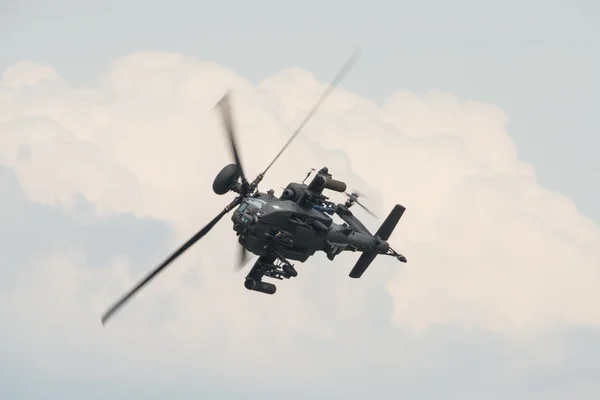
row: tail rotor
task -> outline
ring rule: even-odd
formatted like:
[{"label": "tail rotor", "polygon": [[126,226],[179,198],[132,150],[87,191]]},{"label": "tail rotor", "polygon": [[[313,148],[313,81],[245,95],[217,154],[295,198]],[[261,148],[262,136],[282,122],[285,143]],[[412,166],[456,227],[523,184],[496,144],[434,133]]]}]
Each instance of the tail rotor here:
[{"label": "tail rotor", "polygon": [[375,214],[365,206],[361,203],[358,200],[359,197],[367,197],[358,192],[358,191],[355,190],[351,193],[345,193],[348,198],[348,199],[345,204],[345,208],[349,208],[355,204],[359,205],[362,208],[373,217],[378,218],[376,214]]}]

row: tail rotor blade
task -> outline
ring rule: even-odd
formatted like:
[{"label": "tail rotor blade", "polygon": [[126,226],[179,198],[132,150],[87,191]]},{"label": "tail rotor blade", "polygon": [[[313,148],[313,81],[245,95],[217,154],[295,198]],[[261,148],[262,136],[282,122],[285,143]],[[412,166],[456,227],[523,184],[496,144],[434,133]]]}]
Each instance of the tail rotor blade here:
[{"label": "tail rotor blade", "polygon": [[364,205],[358,201],[359,196],[360,197],[368,197],[355,190],[354,190],[350,193],[345,192],[346,195],[349,199],[349,204],[357,204],[372,216],[378,219],[377,215],[376,215],[369,209]]},{"label": "tail rotor blade", "polygon": [[374,213],[361,203],[356,200],[355,202],[368,213],[375,218],[379,218]]}]

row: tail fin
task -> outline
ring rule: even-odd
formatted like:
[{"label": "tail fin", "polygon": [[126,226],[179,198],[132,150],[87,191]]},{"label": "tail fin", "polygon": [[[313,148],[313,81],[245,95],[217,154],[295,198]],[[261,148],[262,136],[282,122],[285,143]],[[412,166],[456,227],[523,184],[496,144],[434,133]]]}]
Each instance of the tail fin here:
[{"label": "tail fin", "polygon": [[[384,221],[377,231],[375,235],[380,237],[383,240],[387,241],[393,232],[404,212],[406,208],[401,205],[397,204]],[[370,252],[364,252],[359,258],[349,275],[352,278],[360,278],[378,254],[375,250]]]}]

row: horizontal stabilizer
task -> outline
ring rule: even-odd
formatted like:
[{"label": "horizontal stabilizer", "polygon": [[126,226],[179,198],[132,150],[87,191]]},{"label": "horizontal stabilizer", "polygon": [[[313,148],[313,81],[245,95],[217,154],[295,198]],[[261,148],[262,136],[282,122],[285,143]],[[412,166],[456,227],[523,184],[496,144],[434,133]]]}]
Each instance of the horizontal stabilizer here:
[{"label": "horizontal stabilizer", "polygon": [[377,256],[377,252],[368,252],[362,253],[349,275],[352,278],[360,278],[375,258]]},{"label": "horizontal stabilizer", "polygon": [[[384,221],[377,231],[375,235],[380,237],[383,240],[387,241],[393,232],[400,219],[405,211],[405,207],[397,204]],[[370,252],[364,252],[359,258],[349,275],[352,278],[360,278],[378,254],[375,250]]]},{"label": "horizontal stabilizer", "polygon": [[405,211],[405,207],[397,204],[390,213],[386,219],[382,224],[378,230],[375,235],[379,236],[382,239],[387,241],[393,232],[397,224]]}]

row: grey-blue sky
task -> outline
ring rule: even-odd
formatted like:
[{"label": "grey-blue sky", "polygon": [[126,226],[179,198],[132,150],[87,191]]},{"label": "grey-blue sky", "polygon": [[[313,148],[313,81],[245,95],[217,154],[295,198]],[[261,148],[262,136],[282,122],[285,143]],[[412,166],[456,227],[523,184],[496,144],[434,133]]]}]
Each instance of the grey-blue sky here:
[{"label": "grey-blue sky", "polygon": [[[23,277],[34,278],[36,271],[34,266],[41,256],[74,248],[85,253],[84,261],[87,266],[103,269],[116,257],[125,255],[130,258],[140,274],[168,251],[168,238],[171,232],[166,224],[158,220],[137,218],[127,215],[119,215],[109,218],[98,218],[93,206],[81,198],[75,207],[68,210],[58,207],[44,206],[28,201],[11,169],[0,166],[0,192],[2,196],[2,206],[0,210],[0,241],[3,245],[0,254],[0,297],[8,291],[22,288]],[[35,351],[29,348],[33,343],[27,341],[26,337],[36,337],[32,332],[19,331],[19,322],[13,317],[20,313],[32,313],[28,318],[36,320],[36,310],[16,304],[5,303],[0,308],[0,318],[3,322],[0,331],[0,397],[14,399],[63,397],[65,382],[41,368],[36,360]],[[76,391],[79,383],[74,382],[72,390]],[[89,391],[91,386],[88,382],[83,384]],[[43,360],[49,365],[53,364],[53,360]],[[63,332],[68,337],[72,337],[72,332]],[[35,301],[43,302],[48,299],[39,298]],[[60,356],[54,360],[60,364]],[[85,357],[95,357],[90,353]],[[39,326],[42,331],[47,327]]]},{"label": "grey-blue sky", "polygon": [[[436,11],[395,3],[352,6],[343,2],[285,4],[272,2],[249,2],[245,4],[214,3],[194,6],[187,2],[172,2],[158,6],[152,2],[92,3],[58,1],[51,4],[39,1],[15,3],[3,16],[0,33],[3,51],[0,60],[4,67],[25,57],[53,65],[68,79],[85,83],[104,69],[109,58],[142,49],[177,51],[230,65],[254,81],[288,65],[298,65],[315,72],[322,80],[328,79],[356,43],[366,41],[364,56],[346,82],[349,88],[378,99],[400,88],[420,91],[439,89],[500,105],[511,117],[509,132],[514,135],[525,159],[532,159],[544,182],[567,191],[589,214],[599,217],[593,207],[600,198],[588,185],[598,171],[591,134],[598,129],[598,118],[592,113],[597,95],[597,6],[590,2],[564,8],[547,2],[504,2],[492,9],[458,1]],[[326,394],[373,394],[373,388],[384,388],[389,397],[438,398],[441,391],[445,398],[490,398],[493,391],[500,398],[550,398],[598,398],[597,387],[587,388],[599,373],[593,352],[598,342],[597,331],[541,336],[550,350],[564,350],[557,367],[533,363],[540,349],[514,346],[488,332],[457,332],[449,328],[434,329],[419,339],[389,327],[389,297],[368,305],[377,310],[359,321],[370,328],[362,337],[349,337],[353,325],[335,321],[337,343],[311,339],[311,348],[322,354],[317,382],[304,390],[320,386]],[[239,376],[205,372],[211,364],[203,359],[196,360],[196,379],[182,378],[176,385],[153,377],[153,384],[149,389],[134,379],[135,371],[126,377],[107,379],[112,386],[100,393],[99,381],[111,362],[87,367],[95,372],[87,374],[84,362],[103,358],[98,349],[82,346],[82,353],[72,357],[83,371],[80,379],[50,374],[31,365],[28,358],[14,355],[3,359],[0,385],[11,398],[23,398],[36,382],[36,397],[80,398],[94,391],[100,398],[144,395],[189,397],[189,393],[239,397],[240,390],[261,394],[265,386],[240,387]],[[60,209],[26,205],[11,177],[0,182],[5,204],[22,207],[17,220],[22,227],[52,227],[53,241],[49,244],[38,238],[34,253],[61,249],[66,242],[89,252],[92,266],[127,249],[140,273],[168,252],[165,227],[126,216],[107,222],[95,218],[91,209],[80,207],[75,215]],[[291,385],[303,377],[301,368],[273,372]],[[24,248],[30,238],[25,234],[10,239],[12,249]],[[505,374],[516,365],[522,365],[514,381]],[[353,342],[356,352],[351,355],[341,343]],[[416,373],[401,373],[409,359]],[[341,380],[358,382],[356,386],[339,388]],[[13,348],[11,341],[3,341],[2,355]],[[328,304],[313,298],[312,309]],[[291,395],[286,387],[273,390]],[[266,351],[275,353],[279,349],[265,346]],[[316,282],[315,291],[326,293]],[[80,236],[87,225],[87,239]],[[27,260],[17,260],[25,269]],[[238,6],[238,14],[227,13]],[[96,241],[110,237],[114,242]],[[206,382],[218,376],[222,381]],[[382,346],[373,350],[372,342]]]},{"label": "grey-blue sky", "polygon": [[542,184],[568,193],[585,213],[600,221],[600,192],[593,187],[600,169],[600,159],[596,157],[600,120],[594,106],[600,102],[600,82],[595,71],[600,70],[600,6],[592,1],[520,1],[512,0],[483,3],[469,0],[412,2],[370,1],[353,2],[308,0],[291,4],[273,1],[197,3],[185,0],[165,2],[113,1],[99,3],[62,0],[50,3],[37,0],[3,2],[2,14],[0,68],[25,58],[49,63],[70,80],[85,82],[102,72],[111,58],[144,49],[175,51],[232,66],[239,73],[255,81],[287,66],[301,66],[315,73],[320,79],[327,80],[355,45],[364,42],[364,56],[344,85],[374,99],[382,99],[397,90],[406,89],[416,91],[445,90],[463,97],[496,104],[508,113],[510,133],[517,143],[522,159],[533,162]]},{"label": "grey-blue sky", "polygon": [[31,261],[31,256],[71,246],[85,249],[87,257],[86,264],[99,268],[110,262],[110,258],[120,254],[126,254],[134,258],[136,264],[144,266],[153,264],[169,250],[167,244],[170,232],[168,225],[154,219],[141,219],[128,215],[120,215],[110,218],[98,218],[93,206],[80,197],[74,209],[65,210],[55,207],[48,207],[28,201],[12,171],[0,165],[0,188],[2,188],[2,208],[0,212],[0,243],[13,243],[0,253],[0,269],[4,277],[2,283],[7,284],[7,274],[16,273]]}]

